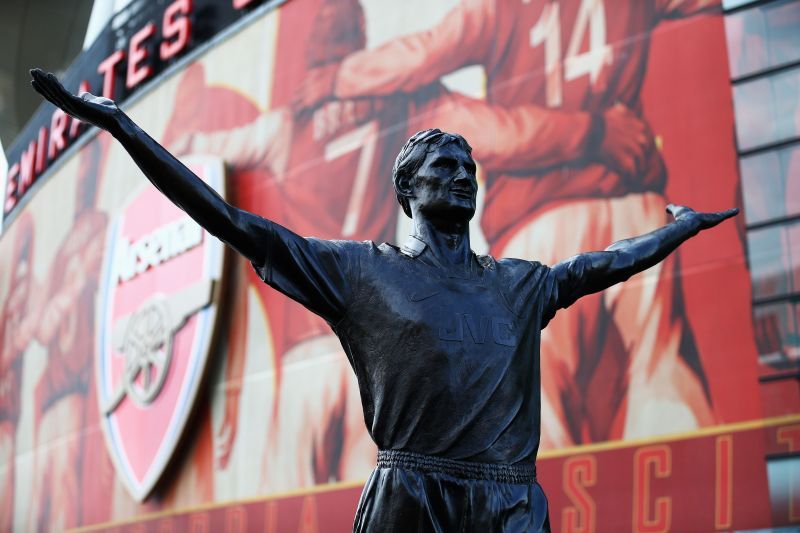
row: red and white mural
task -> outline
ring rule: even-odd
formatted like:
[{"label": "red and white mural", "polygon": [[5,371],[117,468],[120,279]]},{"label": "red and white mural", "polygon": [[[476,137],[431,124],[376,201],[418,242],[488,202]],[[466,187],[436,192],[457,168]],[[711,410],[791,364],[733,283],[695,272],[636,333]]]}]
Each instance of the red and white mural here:
[{"label": "red and white mural", "polygon": [[[460,132],[472,144],[482,186],[471,236],[477,252],[554,262],[665,224],[667,202],[716,211],[741,204],[728,59],[721,6],[712,0],[492,0],[384,2],[380,0],[289,0],[271,9],[265,4],[210,48],[188,56],[142,92],[126,109],[133,119],[235,204],[311,237],[397,242],[408,228],[390,185],[391,164],[406,138],[428,126]],[[0,241],[0,369],[0,529],[116,528],[126,530],[348,531],[362,484],[374,464],[375,449],[366,432],[356,382],[336,338],[325,322],[263,284],[244,259],[227,255],[221,244],[160,197],[108,135],[90,137],[53,165],[50,176],[17,205]],[[543,433],[538,476],[551,502],[551,520],[558,531],[720,531],[800,524],[800,400],[787,395],[785,417],[770,417],[763,406],[744,228],[731,223],[686,244],[669,261],[559,315],[542,334]],[[190,2],[175,2],[172,41],[190,50],[205,15]]]}]

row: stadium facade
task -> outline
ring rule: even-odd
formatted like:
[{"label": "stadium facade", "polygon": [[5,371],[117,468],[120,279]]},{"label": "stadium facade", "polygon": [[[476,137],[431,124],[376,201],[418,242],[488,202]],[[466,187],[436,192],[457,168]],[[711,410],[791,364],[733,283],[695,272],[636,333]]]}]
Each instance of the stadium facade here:
[{"label": "stadium facade", "polygon": [[[551,263],[666,224],[668,202],[711,211],[740,205],[743,216],[685,244],[669,261],[559,314],[541,335],[542,435],[537,475],[548,495],[555,530],[567,532],[796,530],[800,523],[800,3],[796,0],[467,0],[386,2],[382,0],[159,0],[131,2],[113,18],[62,77],[68,89],[106,95],[231,202],[311,237],[399,242],[409,230],[389,180],[394,157],[411,133],[431,126],[462,133],[473,146],[482,190],[472,233],[477,252]],[[351,527],[358,496],[376,460],[352,369],[328,324],[264,284],[255,270],[160,197],[114,139],[43,104],[7,152],[0,272],[0,530],[220,531],[346,531]],[[466,314],[455,326],[464,341],[485,343],[494,325]]]}]

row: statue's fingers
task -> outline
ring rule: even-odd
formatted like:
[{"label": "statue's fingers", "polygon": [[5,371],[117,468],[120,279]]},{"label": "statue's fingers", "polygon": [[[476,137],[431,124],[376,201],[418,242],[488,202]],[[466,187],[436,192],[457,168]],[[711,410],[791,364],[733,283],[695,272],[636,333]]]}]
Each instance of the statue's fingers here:
[{"label": "statue's fingers", "polygon": [[73,95],[65,89],[63,85],[53,73],[48,73],[43,78],[43,86],[46,86],[54,97],[58,98],[59,102],[67,102]]},{"label": "statue's fingers", "polygon": [[42,70],[38,68],[33,68],[35,69],[30,69],[29,72],[33,80],[37,81],[37,82],[41,83],[43,78],[45,74]]},{"label": "statue's fingers", "polygon": [[31,85],[36,92],[45,97],[46,97],[46,95],[43,90],[43,89],[39,83],[34,79],[32,80],[31,81]]},{"label": "statue's fingers", "polygon": [[736,215],[740,211],[736,208],[728,209],[729,210],[723,211],[704,214],[703,218],[709,226],[707,227],[712,227],[718,225],[723,221]]},{"label": "statue's fingers", "polygon": [[54,89],[54,97],[56,100],[58,106],[67,113],[74,114],[75,110],[76,101],[76,97],[62,88],[62,90]]},{"label": "statue's fingers", "polygon": [[54,85],[56,85],[50,75],[41,71],[39,71],[34,74],[34,78],[40,86],[44,89],[51,95],[55,95],[56,91]]},{"label": "statue's fingers", "polygon": [[30,74],[32,78],[31,83],[35,90],[41,94],[49,99],[49,93],[47,85],[48,85],[43,72],[39,69],[31,69]]},{"label": "statue's fingers", "polygon": [[36,80],[32,80],[31,83],[34,89],[46,100],[54,105],[58,105],[56,101],[55,97],[50,89],[47,85],[40,82]]},{"label": "statue's fingers", "polygon": [[671,215],[675,216],[675,211],[677,208],[678,207],[671,203],[666,206],[666,212],[670,213]]},{"label": "statue's fingers", "polygon": [[47,100],[54,104],[58,105],[58,99],[57,95],[53,90],[50,84],[45,80],[40,80],[36,81],[36,82],[40,90],[38,91],[47,98]]},{"label": "statue's fingers", "polygon": [[47,81],[50,82],[42,86],[48,94],[48,99],[55,105],[70,115],[74,116],[76,112],[75,106],[76,102],[76,97],[66,90],[54,76],[49,75]]},{"label": "statue's fingers", "polygon": [[43,83],[39,80],[34,79],[31,83],[35,90],[48,101],[57,106],[54,96],[52,92],[47,84]]},{"label": "statue's fingers", "polygon": [[53,84],[51,79],[42,71],[38,69],[33,69],[31,73],[33,80],[40,89],[50,97],[54,95]]},{"label": "statue's fingers", "polygon": [[48,73],[45,77],[54,89],[54,90],[67,93],[67,92],[63,85],[57,77],[53,73]]},{"label": "statue's fingers", "polygon": [[37,83],[39,92],[51,103],[57,107],[64,109],[64,105],[63,98],[57,93],[53,90],[52,86],[46,83]]}]

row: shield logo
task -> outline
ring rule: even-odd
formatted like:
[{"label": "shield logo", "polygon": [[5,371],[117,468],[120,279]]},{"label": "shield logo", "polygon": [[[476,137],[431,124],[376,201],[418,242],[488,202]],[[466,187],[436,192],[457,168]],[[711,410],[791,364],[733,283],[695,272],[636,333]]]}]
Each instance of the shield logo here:
[{"label": "shield logo", "polygon": [[[192,409],[203,377],[216,328],[219,281],[223,271],[224,245],[199,226],[150,184],[143,184],[128,200],[109,228],[98,309],[96,376],[101,420],[108,448],[118,474],[136,501],[143,501],[154,488],[174,453]],[[224,166],[220,158],[194,156],[183,161],[187,166],[224,197]]]}]

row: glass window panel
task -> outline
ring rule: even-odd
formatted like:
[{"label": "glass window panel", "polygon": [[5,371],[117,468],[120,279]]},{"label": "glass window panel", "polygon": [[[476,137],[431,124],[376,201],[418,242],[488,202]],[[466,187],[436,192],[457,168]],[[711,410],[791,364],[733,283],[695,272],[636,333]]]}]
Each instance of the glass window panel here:
[{"label": "glass window panel", "polygon": [[771,76],[744,83],[734,86],[734,106],[738,144],[740,150],[746,150],[763,145],[800,136],[800,67]]},{"label": "glass window panel", "polygon": [[776,138],[774,119],[773,99],[769,79],[759,79],[747,83],[738,85],[733,87],[735,125],[739,149],[742,150],[770,142]]},{"label": "glass window panel", "polygon": [[748,256],[752,285],[753,296],[755,300],[785,295],[791,292],[792,286],[789,274],[791,261],[788,247],[786,229],[782,226],[775,226],[762,229],[749,231],[747,235],[748,247]]},{"label": "glass window panel", "polygon": [[742,189],[746,221],[749,225],[788,216],[800,214],[800,144],[784,148],[742,158],[740,162]]},{"label": "glass window panel", "polygon": [[776,111],[776,131],[778,136],[777,140],[782,140],[794,137],[800,136],[800,67],[789,71],[773,75],[769,77],[774,93],[774,107]]},{"label": "glass window panel", "polygon": [[795,223],[786,228],[790,262],[789,267],[789,271],[792,282],[792,288],[793,292],[800,292],[800,223]]},{"label": "glass window panel", "polygon": [[[780,533],[786,533],[797,530],[796,525],[792,526],[790,520],[796,516],[798,495],[797,494],[798,479],[800,479],[800,457],[793,457],[771,458],[767,459],[767,475],[771,513],[775,526],[785,525],[790,527],[778,527],[752,531],[752,533],[765,533],[769,532]],[[784,447],[783,452],[788,451]]]},{"label": "glass window panel", "polygon": [[773,67],[800,60],[800,3],[796,0],[785,0],[778,2],[771,2],[726,16],[725,23],[730,60],[731,76],[735,78]]},{"label": "glass window panel", "polygon": [[742,183],[742,190],[746,223],[752,224],[785,216],[785,192],[780,169],[780,156],[775,150],[767,153],[752,156],[741,159],[740,163]]},{"label": "glass window panel", "polygon": [[759,351],[759,362],[769,368],[777,371],[796,366],[800,357],[800,335],[798,335],[797,306],[789,303],[777,303],[779,304],[759,305],[753,308],[756,343]]},{"label": "glass window panel", "polygon": [[784,0],[786,1],[764,4],[757,9],[763,13],[767,35],[767,46],[769,66],[776,66],[788,63],[800,59],[800,10],[800,3],[796,0]]},{"label": "glass window panel", "polygon": [[753,2],[757,0],[722,0],[723,9],[727,10],[732,9]]},{"label": "glass window panel", "polygon": [[767,55],[764,40],[765,27],[763,17],[757,16],[760,12],[756,9],[747,10],[725,16],[725,29],[728,49],[731,78],[737,78],[752,72],[762,70],[767,62]]},{"label": "glass window panel", "polygon": [[800,305],[796,304],[792,306],[792,316],[789,318],[791,322],[787,326],[786,334],[784,338],[784,343],[783,352],[785,353],[789,363],[794,366],[800,366],[800,313]]},{"label": "glass window panel", "polygon": [[800,145],[796,145],[780,150],[781,170],[785,186],[786,214],[791,215],[800,214]]}]

